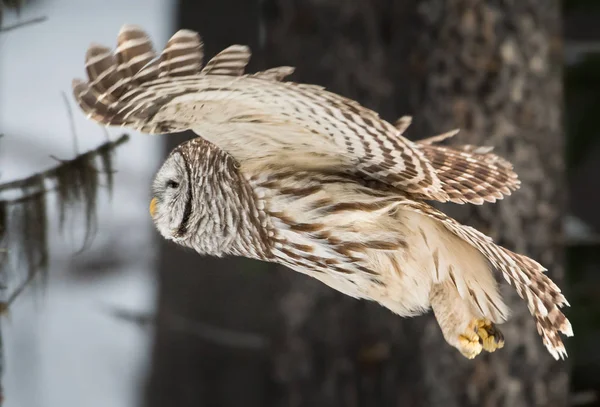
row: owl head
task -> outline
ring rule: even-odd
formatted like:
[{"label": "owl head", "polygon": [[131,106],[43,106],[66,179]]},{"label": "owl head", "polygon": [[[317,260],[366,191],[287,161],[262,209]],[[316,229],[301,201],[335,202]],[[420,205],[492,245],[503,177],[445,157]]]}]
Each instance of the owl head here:
[{"label": "owl head", "polygon": [[215,146],[201,138],[195,138],[180,145],[172,151],[155,176],[152,188],[152,199],[150,205],[150,213],[157,229],[164,237],[178,244],[195,249],[198,253],[216,256],[222,256],[236,251],[236,244],[240,239],[240,234],[248,233],[249,209],[254,206],[252,190],[238,171],[238,165],[232,157]]},{"label": "owl head", "polygon": [[172,151],[155,176],[152,187],[152,199],[150,205],[150,213],[157,229],[165,238],[177,242],[187,237],[193,203],[192,178],[189,155],[183,152],[192,148],[185,143]]}]

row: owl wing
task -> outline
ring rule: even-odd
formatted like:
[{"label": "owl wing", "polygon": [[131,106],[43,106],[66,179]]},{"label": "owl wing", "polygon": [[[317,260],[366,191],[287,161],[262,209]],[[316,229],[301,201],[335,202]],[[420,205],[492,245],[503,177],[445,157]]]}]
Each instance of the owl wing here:
[{"label": "owl wing", "polygon": [[[250,57],[250,50],[244,46],[234,45],[217,54],[203,68],[203,47],[199,34],[183,29],[171,37],[162,53],[157,56],[146,33],[136,26],[124,26],[118,36],[118,45],[114,53],[106,47],[92,44],[86,54],[87,81],[73,80],[73,90],[76,100],[88,117],[106,125],[126,126],[148,133],[166,133],[191,129],[229,153],[242,163],[251,157],[272,158],[271,164],[299,163],[303,161],[320,161],[320,165],[353,169],[357,168],[366,175],[409,191],[444,201],[447,197],[432,165],[411,142],[401,137],[392,125],[378,118],[377,114],[352,101],[314,86],[278,82],[293,71],[291,67],[279,67],[250,75],[244,75],[244,69]],[[269,98],[269,92],[282,92],[290,97],[281,100],[302,101],[303,121],[283,114],[273,115],[261,108],[261,98]],[[331,127],[329,133],[315,129],[311,124],[326,116],[330,119]]]},{"label": "owl wing", "polygon": [[90,45],[86,55],[87,81],[73,80],[73,90],[76,100],[88,117],[103,124],[128,127],[147,133],[168,133],[190,129],[233,156],[242,164],[303,166],[350,171],[385,183],[424,199],[478,204],[497,199],[510,192],[515,182],[514,173],[499,170],[471,152],[462,152],[443,147],[414,143],[403,137],[400,130],[356,102],[325,90],[321,87],[281,81],[294,71],[291,67],[277,67],[252,74],[243,74],[251,54],[247,46],[233,45],[220,52],[203,66],[203,44],[197,32],[180,30],[170,38],[164,50],[157,56],[148,35],[136,26],[126,25],[120,31],[115,52],[100,45]]},{"label": "owl wing", "polygon": [[[466,145],[441,146],[440,143],[458,134],[459,130],[453,130],[442,134],[417,141],[416,144],[435,168],[436,172],[442,183],[442,189],[449,197],[449,201],[460,204],[468,203],[481,205],[485,202],[494,202],[509,195],[520,187],[520,182],[512,164],[498,155],[492,153],[493,147]],[[401,116],[394,125],[402,135],[411,124],[412,120],[411,116]],[[426,199],[428,198],[415,194],[418,198]]]},{"label": "owl wing", "polygon": [[449,216],[425,203],[409,199],[404,199],[397,202],[402,209],[414,211],[427,216],[441,223],[451,232],[473,246],[483,254],[492,265],[496,269],[501,273],[507,282],[515,288],[520,297],[526,300],[530,313],[534,316],[538,333],[542,336],[543,342],[549,351],[556,359],[566,356],[566,351],[559,334],[561,332],[569,337],[573,335],[571,324],[560,309],[566,305],[569,305],[560,289],[548,276],[544,274],[545,268],[534,260],[525,256],[517,254],[494,243],[491,238],[471,227],[461,224]]},{"label": "owl wing", "polygon": [[492,153],[490,147],[481,147],[469,145],[455,146],[443,146],[427,143],[427,139],[416,142],[420,149],[437,170],[437,174],[442,182],[442,188],[452,202],[460,204],[464,203],[481,204],[485,202],[494,202],[512,193],[520,187],[520,182],[510,163],[504,159]]}]

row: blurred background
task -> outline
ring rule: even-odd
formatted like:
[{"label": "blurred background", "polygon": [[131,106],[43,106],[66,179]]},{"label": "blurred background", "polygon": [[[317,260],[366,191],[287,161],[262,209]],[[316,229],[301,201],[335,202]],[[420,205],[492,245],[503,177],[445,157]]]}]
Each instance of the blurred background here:
[{"label": "blurred background", "polygon": [[[600,0],[213,0],[28,0],[19,3],[3,0],[0,36],[0,212],[8,214],[0,227],[1,296],[8,309],[1,318],[1,384],[4,407],[257,406],[600,406],[600,135]],[[165,242],[154,229],[148,213],[151,180],[168,152],[192,134],[165,137],[136,135],[113,149],[114,186],[110,195],[103,176],[91,196],[97,216],[92,240],[83,249],[90,212],[78,205],[68,206],[64,228],[60,224],[60,200],[52,190],[42,202],[44,217],[39,206],[24,206],[29,187],[3,188],[6,183],[48,170],[120,136],[121,129],[104,130],[84,117],[71,98],[71,79],[84,76],[84,54],[91,41],[113,47],[120,27],[127,22],[143,26],[159,50],[179,27],[200,31],[208,58],[233,43],[248,44],[253,51],[249,72],[280,65],[297,66],[291,80],[318,84],[357,100],[392,121],[407,113],[415,118],[407,136],[416,140],[460,127],[456,142],[494,146],[496,151],[513,162],[523,182],[522,189],[498,204],[479,207],[442,206],[453,216],[484,231],[505,246],[539,260],[564,291],[572,307],[566,311],[576,335],[565,340],[570,358],[556,363],[546,351],[523,302],[505,283],[502,290],[514,314],[502,328],[507,340],[504,350],[468,361],[447,345],[431,315],[403,320],[377,305],[348,298],[312,280],[274,265],[239,259],[207,259]],[[10,242],[16,217],[30,218],[47,239],[48,267],[15,260],[6,247],[28,248],[30,236]]]}]

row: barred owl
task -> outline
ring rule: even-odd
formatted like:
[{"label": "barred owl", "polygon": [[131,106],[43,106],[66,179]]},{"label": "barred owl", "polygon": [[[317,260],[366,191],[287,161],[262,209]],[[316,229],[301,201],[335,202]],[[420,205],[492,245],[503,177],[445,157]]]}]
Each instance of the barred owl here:
[{"label": "barred owl", "polygon": [[414,316],[432,309],[446,341],[468,358],[503,347],[503,337],[496,325],[505,321],[509,312],[501,297],[492,270],[498,270],[526,301],[545,346],[556,359],[567,357],[559,332],[571,337],[572,327],[560,309],[568,303],[558,287],[544,274],[545,269],[535,261],[496,245],[487,235],[459,223],[430,205],[427,201],[479,204],[496,201],[516,190],[520,183],[510,163],[485,148],[467,145],[450,147],[439,144],[456,131],[413,143],[402,135],[411,120],[407,116],[392,124],[380,118],[377,113],[319,86],[284,81],[294,68],[278,67],[251,74],[244,73],[251,54],[247,46],[231,45],[203,65],[203,44],[198,33],[182,29],[172,36],[159,56],[145,32],[140,27],[125,25],[119,33],[115,52],[101,45],[90,45],[86,55],[87,81],[73,80],[73,93],[79,105],[89,118],[105,125],[128,127],[151,135],[193,130],[198,136],[175,148],[155,176],[150,212],[158,231],[167,239],[206,255],[219,256],[232,255],[278,263],[314,278],[349,296],[375,301],[400,316]]}]

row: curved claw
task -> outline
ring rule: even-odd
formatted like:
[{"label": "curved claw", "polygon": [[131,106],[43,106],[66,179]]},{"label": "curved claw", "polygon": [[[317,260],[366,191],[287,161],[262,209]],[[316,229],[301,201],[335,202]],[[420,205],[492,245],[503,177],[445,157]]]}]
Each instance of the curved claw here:
[{"label": "curved claw", "polygon": [[503,347],[504,345],[504,339],[503,335],[492,322],[484,318],[482,319],[474,319],[470,322],[466,331],[459,336],[459,349],[462,354],[469,359],[473,359],[484,350],[488,352],[492,352]]}]

